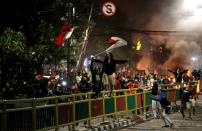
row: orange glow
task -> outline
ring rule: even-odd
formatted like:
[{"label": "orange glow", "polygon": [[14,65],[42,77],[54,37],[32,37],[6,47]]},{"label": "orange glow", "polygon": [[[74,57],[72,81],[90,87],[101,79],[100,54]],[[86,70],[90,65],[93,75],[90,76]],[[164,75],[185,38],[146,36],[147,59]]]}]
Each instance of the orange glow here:
[{"label": "orange glow", "polygon": [[197,91],[196,89],[197,93],[200,93],[200,80],[198,80],[197,83]]},{"label": "orange glow", "polygon": [[192,75],[192,71],[189,69],[187,73],[187,74],[190,78]]}]

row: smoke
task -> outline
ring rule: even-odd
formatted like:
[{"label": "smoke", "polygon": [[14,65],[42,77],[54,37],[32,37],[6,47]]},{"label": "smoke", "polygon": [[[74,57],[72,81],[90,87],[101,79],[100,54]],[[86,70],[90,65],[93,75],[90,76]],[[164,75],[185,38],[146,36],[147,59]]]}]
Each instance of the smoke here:
[{"label": "smoke", "polygon": [[[150,19],[146,25],[145,24],[145,29],[151,30],[172,31],[180,31],[175,33],[155,33],[147,35],[147,40],[144,39],[145,43],[150,43],[145,45],[148,46],[147,50],[142,50],[141,56],[142,56],[140,60],[137,64],[137,69],[141,69],[143,68],[147,69],[150,67],[159,71],[161,70],[174,69],[178,66],[182,68],[199,68],[201,65],[200,61],[196,61],[195,62],[190,59],[194,56],[200,59],[202,54],[201,49],[200,40],[201,42],[202,24],[201,26],[202,19],[198,16],[193,15],[192,12],[188,11],[184,9],[183,4],[185,0],[181,0],[177,2],[173,1],[167,6],[162,6],[160,12],[152,15]],[[163,48],[163,51],[160,53],[158,48]],[[151,52],[149,56],[148,52]],[[196,65],[196,62],[200,64]],[[148,49],[151,48],[153,49]]]},{"label": "smoke", "polygon": [[[117,50],[117,56],[123,56],[132,57],[131,61],[134,61],[137,69],[143,69],[148,70],[148,72],[156,69],[159,73],[161,70],[174,69],[178,66],[182,68],[196,68],[201,66],[200,58],[202,58],[201,46],[202,30],[202,12],[202,1],[200,0],[139,0],[111,0],[117,5],[117,11],[114,17],[106,18],[105,21],[106,25],[112,25],[110,26],[119,25],[121,29],[116,29],[122,33],[127,38],[129,33],[128,43],[132,43],[132,45],[128,45],[127,48],[134,49],[130,52],[123,49]],[[134,31],[130,34],[127,29],[132,29],[160,31],[168,31],[169,32],[150,33],[144,33],[146,32],[138,33]],[[134,48],[138,40],[140,40],[142,44],[142,48],[139,52]],[[191,59],[193,56],[198,58],[198,61],[193,62]],[[122,23],[117,25],[117,22]],[[123,28],[127,30],[120,30]],[[198,62],[199,65],[195,64]],[[117,15],[117,19],[115,16]]]}]

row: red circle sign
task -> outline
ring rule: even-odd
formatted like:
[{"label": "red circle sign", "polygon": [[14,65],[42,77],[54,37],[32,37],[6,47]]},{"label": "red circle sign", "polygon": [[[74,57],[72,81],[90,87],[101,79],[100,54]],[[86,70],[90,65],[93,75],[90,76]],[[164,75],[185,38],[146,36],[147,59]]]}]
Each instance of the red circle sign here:
[{"label": "red circle sign", "polygon": [[114,15],[116,11],[116,7],[114,3],[110,2],[105,2],[102,6],[102,11],[105,16],[113,16]]}]

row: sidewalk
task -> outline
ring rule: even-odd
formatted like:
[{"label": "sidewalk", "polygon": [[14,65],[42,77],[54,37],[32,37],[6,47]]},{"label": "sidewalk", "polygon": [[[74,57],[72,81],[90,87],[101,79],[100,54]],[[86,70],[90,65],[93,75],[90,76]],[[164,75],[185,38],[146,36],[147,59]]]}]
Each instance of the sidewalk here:
[{"label": "sidewalk", "polygon": [[186,115],[185,119],[183,119],[181,113],[176,112],[176,113],[170,115],[171,120],[174,122],[174,127],[172,128],[163,128],[161,127],[165,124],[164,123],[162,119],[153,119],[149,121],[147,121],[143,123],[132,126],[125,129],[120,129],[119,131],[153,131],[187,131],[201,131],[202,129],[202,95],[200,95],[199,98],[199,100],[197,100],[196,113],[196,115],[192,115],[192,119],[188,118],[188,113],[186,112],[185,111]]}]

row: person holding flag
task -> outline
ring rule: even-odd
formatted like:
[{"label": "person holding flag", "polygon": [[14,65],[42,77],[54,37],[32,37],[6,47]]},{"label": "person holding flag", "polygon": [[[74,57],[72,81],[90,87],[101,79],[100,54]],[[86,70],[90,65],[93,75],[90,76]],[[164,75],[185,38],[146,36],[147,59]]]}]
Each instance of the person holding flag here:
[{"label": "person holding flag", "polygon": [[127,62],[127,60],[118,60],[114,59],[113,55],[111,54],[113,53],[110,53],[113,49],[121,47],[127,45],[127,43],[124,39],[117,37],[111,37],[106,43],[110,45],[112,45],[104,51],[96,55],[95,56],[95,57],[103,53],[106,53],[104,60],[102,63],[103,63],[103,67],[104,73],[107,77],[110,85],[110,94],[109,96],[113,95],[112,94],[113,89],[114,91],[115,81],[115,77],[112,75],[115,73],[116,69],[116,65],[118,64],[122,64]]}]

